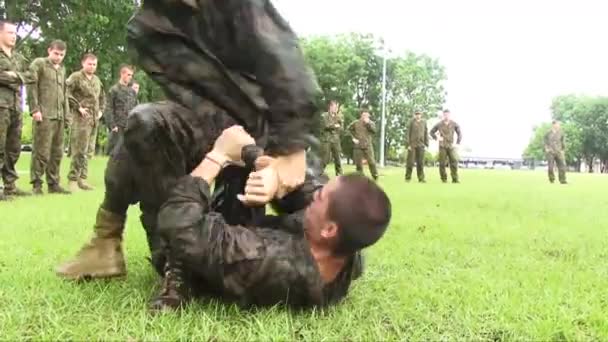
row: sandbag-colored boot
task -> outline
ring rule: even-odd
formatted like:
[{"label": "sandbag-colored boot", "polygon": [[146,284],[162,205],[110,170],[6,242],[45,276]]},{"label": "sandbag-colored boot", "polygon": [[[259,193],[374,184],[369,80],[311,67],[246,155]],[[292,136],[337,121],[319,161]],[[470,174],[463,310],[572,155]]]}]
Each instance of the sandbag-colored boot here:
[{"label": "sandbag-colored boot", "polygon": [[86,180],[82,179],[81,178],[78,182],[78,187],[83,190],[87,191],[94,190],[94,187],[93,187],[86,182]]},{"label": "sandbag-colored boot", "polygon": [[94,278],[104,278],[117,277],[126,275],[126,267],[122,247],[122,235],[124,228],[125,216],[118,215],[101,208],[98,211],[94,228],[94,236],[88,243],[83,246],[74,259],[58,267],[56,271],[59,276],[72,280],[76,280]]},{"label": "sandbag-colored boot", "polygon": [[80,189],[77,181],[70,180],[68,183],[68,189],[71,193],[78,192]]}]

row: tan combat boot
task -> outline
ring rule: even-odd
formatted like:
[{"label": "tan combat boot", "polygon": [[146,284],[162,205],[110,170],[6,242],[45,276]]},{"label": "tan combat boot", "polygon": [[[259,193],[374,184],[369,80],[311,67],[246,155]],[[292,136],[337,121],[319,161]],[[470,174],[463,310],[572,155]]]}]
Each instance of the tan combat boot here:
[{"label": "tan combat boot", "polygon": [[110,212],[101,208],[98,211],[94,228],[94,236],[88,243],[83,246],[74,259],[58,267],[56,271],[59,276],[69,279],[74,280],[93,278],[104,278],[117,277],[126,275],[126,267],[122,249],[122,235],[124,228],[125,217]]},{"label": "tan combat boot", "polygon": [[81,178],[78,182],[78,187],[83,190],[87,191],[94,190],[94,187],[93,187],[86,182],[86,180],[82,179]]},{"label": "tan combat boot", "polygon": [[78,182],[70,180],[68,183],[68,190],[73,193],[76,192],[80,191],[79,190]]}]

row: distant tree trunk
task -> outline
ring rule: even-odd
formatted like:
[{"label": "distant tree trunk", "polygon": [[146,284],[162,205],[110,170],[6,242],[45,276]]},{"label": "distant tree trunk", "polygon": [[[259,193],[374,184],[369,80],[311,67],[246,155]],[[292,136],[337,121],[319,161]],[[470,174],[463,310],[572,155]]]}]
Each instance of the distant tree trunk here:
[{"label": "distant tree trunk", "polygon": [[582,165],[582,161],[580,158],[576,160],[575,165],[575,170],[580,173],[581,171]]},{"label": "distant tree trunk", "polygon": [[588,158],[587,161],[588,173],[593,173],[593,166],[594,158],[592,157],[590,158]]}]

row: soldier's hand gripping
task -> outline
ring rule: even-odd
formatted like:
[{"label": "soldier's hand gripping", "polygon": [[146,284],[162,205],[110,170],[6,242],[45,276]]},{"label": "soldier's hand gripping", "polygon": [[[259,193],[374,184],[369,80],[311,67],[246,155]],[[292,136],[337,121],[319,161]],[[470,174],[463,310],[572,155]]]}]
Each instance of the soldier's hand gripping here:
[{"label": "soldier's hand gripping", "polygon": [[243,161],[241,159],[243,147],[255,144],[255,140],[240,126],[235,125],[225,129],[215,142],[213,149],[207,156],[221,160],[215,160],[222,163],[227,162],[239,165],[243,165]]},{"label": "soldier's hand gripping", "polygon": [[42,120],[42,115],[40,111],[36,111],[38,112],[33,113],[32,117],[35,122],[41,122]]},{"label": "soldier's hand gripping", "polygon": [[89,116],[89,112],[87,108],[80,107],[79,110],[80,113],[83,118],[88,118]]}]

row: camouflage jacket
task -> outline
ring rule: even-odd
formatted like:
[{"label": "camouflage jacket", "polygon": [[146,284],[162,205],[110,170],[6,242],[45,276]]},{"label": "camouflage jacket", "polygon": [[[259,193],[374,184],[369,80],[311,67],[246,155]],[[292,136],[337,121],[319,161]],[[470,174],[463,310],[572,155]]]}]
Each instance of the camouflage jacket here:
[{"label": "camouflage jacket", "polygon": [[69,102],[66,93],[66,72],[63,64],[56,69],[48,58],[37,58],[32,63],[30,67],[35,80],[34,84],[28,87],[28,98],[31,114],[40,111],[44,118],[62,120],[68,115],[69,109]]},{"label": "camouflage jacket", "polygon": [[197,282],[188,285],[206,293],[219,293],[223,299],[234,301],[244,307],[283,304],[298,308],[321,307],[338,302],[347,294],[351,281],[359,276],[361,271],[360,253],[351,256],[335,280],[328,284],[323,282],[303,230],[303,219],[304,209],[277,216],[265,216],[250,226],[228,225],[220,213],[209,211],[210,187],[204,180],[187,175],[180,179],[160,211],[158,224],[162,235],[167,236],[167,231],[173,231],[170,250],[181,262],[185,270],[192,273]]},{"label": "camouflage jacket", "polygon": [[90,79],[88,79],[82,70],[72,73],[66,81],[67,91],[67,95],[69,100],[70,116],[77,115],[81,115],[78,111],[80,107],[89,109],[89,113],[91,117],[97,117],[99,113],[104,111],[105,103],[105,94],[103,89],[103,85],[100,79],[95,75]]},{"label": "camouflage jacket", "polygon": [[422,119],[419,121],[413,118],[408,127],[407,137],[408,136],[407,142],[409,147],[421,147],[428,146],[428,130],[426,120]]},{"label": "camouflage jacket", "polygon": [[[13,52],[10,57],[2,50],[0,48],[0,108],[8,108],[20,111],[21,107],[21,86],[24,85],[31,84],[33,80],[32,74],[29,70],[25,58],[17,52]],[[14,72],[16,76],[10,76],[5,73],[10,71]]]},{"label": "camouflage jacket", "polygon": [[168,99],[196,112],[203,98],[214,102],[244,127],[270,155],[283,155],[307,148],[313,142],[313,127],[320,114],[316,100],[321,91],[311,68],[307,65],[297,37],[286,20],[277,11],[270,0],[225,0],[221,1],[203,0],[190,1],[191,6],[184,6],[184,1],[146,0],[127,24],[128,44],[134,54],[135,62],[156,82],[160,85]]},{"label": "camouflage jacket", "polygon": [[364,149],[372,147],[372,137],[376,132],[375,122],[371,121],[367,124],[361,120],[357,120],[349,125],[348,131],[353,138],[359,140],[355,145],[356,148],[360,148]]},{"label": "camouflage jacket", "polygon": [[439,143],[439,146],[442,147],[449,148],[453,146],[454,142],[454,133],[458,134],[456,144],[460,144],[462,137],[461,131],[459,125],[455,122],[451,120],[447,123],[443,120],[442,120],[434,126],[431,130],[430,134],[433,139],[437,140],[436,134],[438,130],[442,139]]},{"label": "camouflage jacket", "polygon": [[137,105],[137,97],[134,90],[129,86],[125,86],[119,83],[118,83],[110,88],[107,98],[104,115],[106,124],[110,129],[117,127],[123,130],[126,126],[128,113]]},{"label": "camouflage jacket", "polygon": [[561,130],[553,131],[555,130],[551,129],[546,134],[544,138],[544,143],[545,151],[549,153],[559,153],[563,151],[565,146],[565,141],[564,136]]},{"label": "camouflage jacket", "polygon": [[343,116],[340,112],[334,113],[325,112],[321,115],[322,125],[321,139],[325,141],[334,139],[339,138],[343,128],[344,121]]}]

